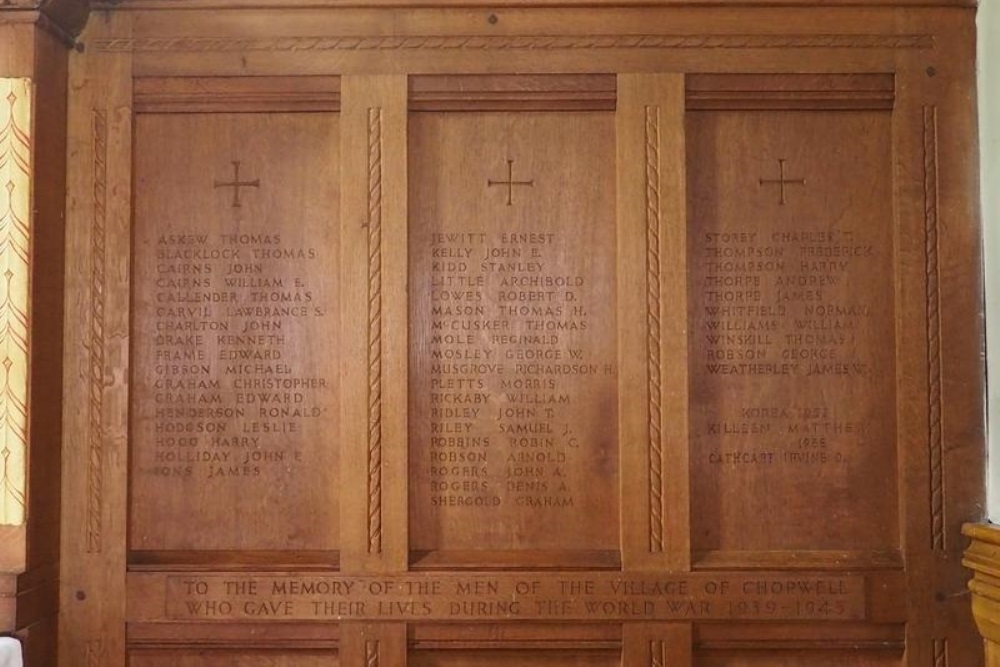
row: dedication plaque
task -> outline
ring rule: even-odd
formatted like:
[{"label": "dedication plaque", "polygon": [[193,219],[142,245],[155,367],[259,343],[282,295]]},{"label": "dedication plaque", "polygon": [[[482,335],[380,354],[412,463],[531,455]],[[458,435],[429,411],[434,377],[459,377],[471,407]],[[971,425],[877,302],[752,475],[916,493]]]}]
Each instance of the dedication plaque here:
[{"label": "dedication plaque", "polygon": [[338,191],[336,117],[328,114],[140,115],[136,151],[137,205],[134,242],[131,542],[132,549],[336,549],[338,532],[336,277]]},{"label": "dedication plaque", "polygon": [[888,549],[898,546],[895,419],[894,308],[890,116],[879,112],[695,112],[688,120],[689,170],[690,346],[692,469],[692,539],[695,550]]},{"label": "dedication plaque", "polygon": [[414,551],[511,550],[618,550],[618,456],[616,406],[614,127],[611,113],[418,113],[410,114],[410,540]]}]

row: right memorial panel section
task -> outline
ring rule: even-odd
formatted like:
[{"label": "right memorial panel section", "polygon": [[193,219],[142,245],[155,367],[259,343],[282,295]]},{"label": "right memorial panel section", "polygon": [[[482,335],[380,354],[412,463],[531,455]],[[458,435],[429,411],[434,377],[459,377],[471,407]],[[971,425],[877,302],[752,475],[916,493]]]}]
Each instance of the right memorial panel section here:
[{"label": "right memorial panel section", "polygon": [[694,77],[689,81],[687,126],[692,548],[697,562],[755,559],[749,552],[856,552],[863,560],[899,552],[897,488],[891,112],[892,77],[865,77]]}]

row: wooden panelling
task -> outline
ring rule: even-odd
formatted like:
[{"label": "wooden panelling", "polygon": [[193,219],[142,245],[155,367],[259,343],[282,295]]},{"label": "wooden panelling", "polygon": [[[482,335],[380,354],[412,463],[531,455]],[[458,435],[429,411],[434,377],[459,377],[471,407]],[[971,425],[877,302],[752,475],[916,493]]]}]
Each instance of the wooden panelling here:
[{"label": "wooden panelling", "polygon": [[[183,0],[176,11],[155,0],[128,2],[95,17],[73,64],[66,360],[63,643],[67,664],[464,666],[795,667],[975,666],[981,663],[960,598],[957,521],[976,517],[982,483],[961,468],[981,469],[979,402],[975,217],[971,207],[970,13],[926,4],[776,3],[756,8],[730,3],[367,7],[305,2],[289,7]],[[279,380],[313,378],[315,387],[270,387],[264,370]]]}]

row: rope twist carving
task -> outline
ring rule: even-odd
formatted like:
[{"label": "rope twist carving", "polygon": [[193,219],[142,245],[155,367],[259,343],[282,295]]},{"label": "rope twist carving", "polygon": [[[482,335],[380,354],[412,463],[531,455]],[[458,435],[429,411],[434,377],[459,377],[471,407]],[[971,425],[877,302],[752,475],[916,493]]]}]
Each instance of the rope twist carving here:
[{"label": "rope twist carving", "polygon": [[368,553],[381,553],[382,547],[382,269],[381,258],[382,236],[382,108],[370,108],[368,116],[368,186],[368,344]]},{"label": "rope twist carving", "polygon": [[541,50],[608,49],[776,49],[799,48],[874,49],[934,49],[934,38],[930,35],[854,35],[847,34],[809,35],[647,35],[505,35],[337,36],[323,37],[301,36],[255,38],[225,37],[203,37],[115,38],[95,40],[94,45],[99,52],[221,52],[244,51],[378,51],[430,49],[445,50],[509,50],[518,49]]},{"label": "rope twist carving", "polygon": [[646,167],[645,180],[647,263],[647,357],[649,458],[650,549],[651,553],[660,553],[664,550],[663,463],[661,390],[661,256],[660,147],[659,106],[648,106],[645,110],[645,147]]},{"label": "rope twist carving", "polygon": [[91,243],[90,320],[89,345],[89,405],[88,466],[87,547],[88,553],[100,553],[102,549],[103,455],[103,429],[102,425],[105,351],[104,346],[105,309],[107,148],[107,120],[105,110],[99,109],[93,112],[94,161],[93,166],[93,222]]},{"label": "rope twist carving", "polygon": [[930,463],[931,549],[942,551],[946,548],[945,527],[945,480],[942,427],[942,389],[940,301],[939,282],[940,277],[938,256],[939,248],[938,161],[937,107],[925,107],[923,111],[924,119],[924,190],[927,332],[928,355],[927,362],[929,413],[928,440]]}]

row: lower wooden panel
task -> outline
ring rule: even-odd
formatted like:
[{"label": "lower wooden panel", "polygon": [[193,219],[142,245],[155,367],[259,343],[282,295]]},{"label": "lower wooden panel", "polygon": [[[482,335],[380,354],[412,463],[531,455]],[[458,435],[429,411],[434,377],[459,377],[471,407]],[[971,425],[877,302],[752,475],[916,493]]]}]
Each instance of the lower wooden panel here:
[{"label": "lower wooden panel", "polygon": [[129,667],[323,667],[332,667],[340,664],[336,654],[328,652],[292,652],[196,650],[140,650],[131,652],[129,658]]},{"label": "lower wooden panel", "polygon": [[574,650],[570,651],[520,650],[440,650],[438,651],[415,651],[410,654],[408,660],[408,667],[500,667],[609,667],[622,665],[620,652],[608,650]]},{"label": "lower wooden panel", "polygon": [[341,629],[339,624],[317,623],[207,623],[134,623],[128,625],[129,645],[136,650],[177,650],[194,646],[208,650],[235,650],[251,646],[258,650],[306,649],[329,652],[338,649]]},{"label": "lower wooden panel", "polygon": [[856,624],[848,623],[763,623],[706,623],[694,625],[694,644],[697,652],[706,655],[727,651],[754,652],[788,650],[875,650],[903,652],[906,627],[901,623]]},{"label": "lower wooden panel", "polygon": [[708,652],[697,655],[694,663],[695,667],[895,667],[903,664],[901,653],[896,652],[874,651],[855,652],[845,651],[824,651],[791,650],[787,651],[760,651],[755,654],[728,652]]}]

